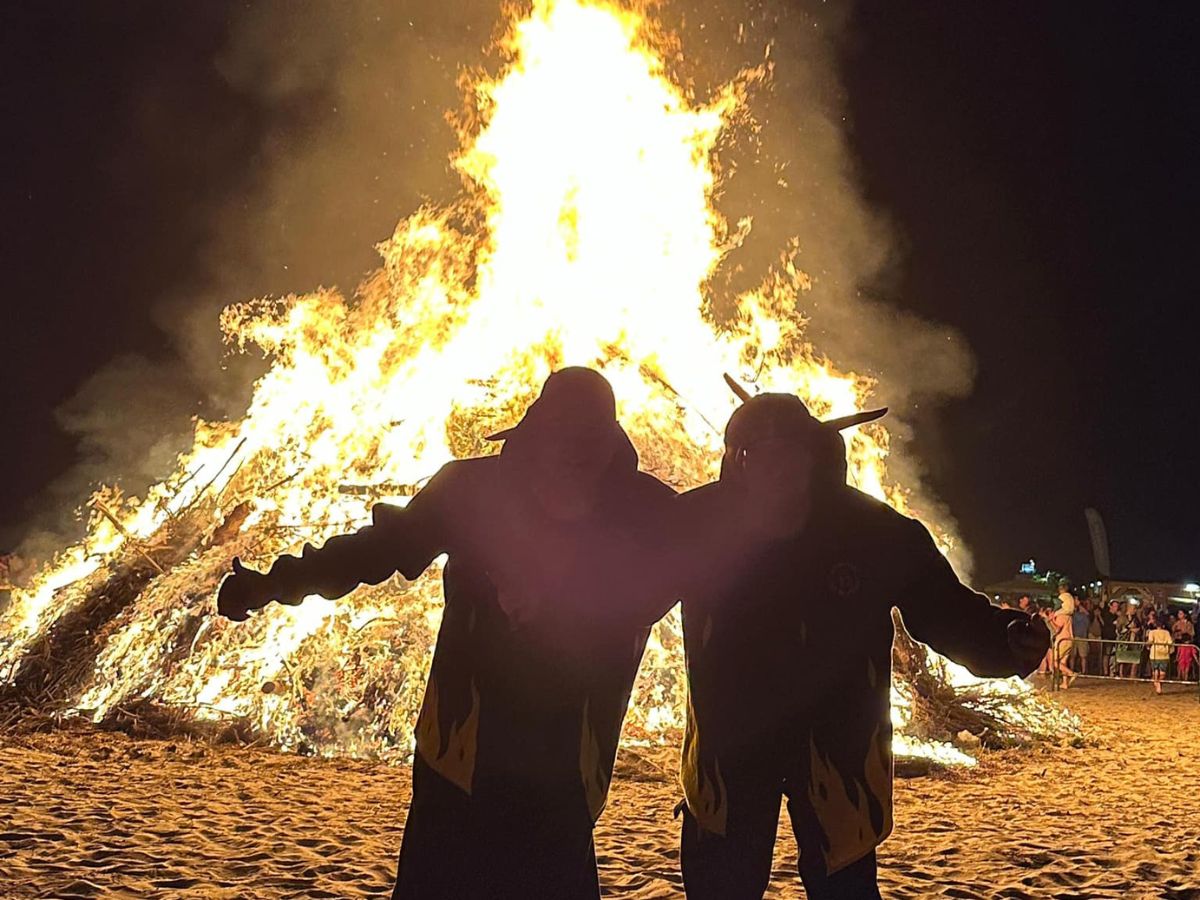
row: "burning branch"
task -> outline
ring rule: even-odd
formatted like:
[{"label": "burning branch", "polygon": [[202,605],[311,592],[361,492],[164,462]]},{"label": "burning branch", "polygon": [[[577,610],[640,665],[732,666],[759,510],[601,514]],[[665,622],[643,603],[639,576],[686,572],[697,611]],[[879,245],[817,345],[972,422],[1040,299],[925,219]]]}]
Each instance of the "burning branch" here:
[{"label": "burning branch", "polygon": [[94,498],[88,505],[102,514],[119,532],[126,540],[127,544],[147,561],[161,574],[165,571],[160,564],[149,555],[140,545],[138,541],[131,536],[119,520],[99,499]]}]

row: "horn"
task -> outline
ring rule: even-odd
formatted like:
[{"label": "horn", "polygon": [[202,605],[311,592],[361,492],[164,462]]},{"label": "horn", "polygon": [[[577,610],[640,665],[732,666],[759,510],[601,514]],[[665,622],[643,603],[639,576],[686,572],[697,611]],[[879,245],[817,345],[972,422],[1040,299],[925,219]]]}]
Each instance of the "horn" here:
[{"label": "horn", "polygon": [[729,374],[725,373],[723,377],[726,383],[735,395],[743,402],[750,400],[751,396],[747,390],[736,382]]},{"label": "horn", "polygon": [[837,431],[874,421],[884,416],[889,409],[885,407],[875,410],[863,411],[843,417],[822,422],[822,426]]}]

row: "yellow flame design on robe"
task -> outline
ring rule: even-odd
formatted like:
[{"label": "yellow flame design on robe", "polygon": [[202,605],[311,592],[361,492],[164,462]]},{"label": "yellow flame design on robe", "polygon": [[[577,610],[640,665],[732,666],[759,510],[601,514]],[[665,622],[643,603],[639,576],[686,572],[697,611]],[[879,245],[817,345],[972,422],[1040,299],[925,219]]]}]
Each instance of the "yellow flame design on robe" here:
[{"label": "yellow flame design on robe", "polygon": [[687,716],[681,766],[681,782],[688,808],[701,827],[706,831],[724,836],[726,832],[728,807],[726,786],[720,773],[719,761],[714,760],[713,774],[710,779],[703,770],[699,750],[699,738],[695,714],[689,693],[687,700]]},{"label": "yellow flame design on robe", "polygon": [[[882,842],[892,829],[892,775],[890,739],[878,725],[872,736],[863,768],[866,784],[851,776],[848,782],[825,754],[818,748],[815,739],[810,737],[811,774],[808,789],[808,798],[829,844],[825,859],[827,872],[833,873],[860,859]],[[871,820],[869,799],[875,797],[884,812],[880,830],[876,830]]]},{"label": "yellow flame design on robe", "polygon": [[439,697],[437,681],[430,677],[424,702],[416,727],[417,751],[430,767],[470,795],[476,759],[480,697],[475,682],[471,681],[472,705],[468,714],[459,724],[451,726],[444,753],[439,715]]},{"label": "yellow flame design on robe", "polygon": [[580,754],[580,770],[591,820],[597,821],[606,804],[611,774],[602,762],[600,745],[590,719],[589,710],[589,701],[585,701],[582,720]]}]

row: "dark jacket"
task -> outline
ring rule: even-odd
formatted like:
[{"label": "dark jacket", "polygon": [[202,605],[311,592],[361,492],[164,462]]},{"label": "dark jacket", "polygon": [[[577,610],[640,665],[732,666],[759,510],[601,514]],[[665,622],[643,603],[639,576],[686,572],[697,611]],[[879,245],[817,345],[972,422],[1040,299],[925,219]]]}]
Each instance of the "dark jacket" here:
[{"label": "dark jacket", "polygon": [[833,872],[862,857],[881,842],[892,827],[892,732],[889,700],[894,606],[898,607],[910,634],[984,677],[1022,674],[1008,647],[1006,625],[1022,614],[992,607],[986,598],[962,585],[924,527],[855,489],[837,487],[817,502],[805,531],[791,539],[755,543],[741,536],[732,490],[715,483],[679,497],[682,521],[710,523],[700,543],[711,562],[704,577],[684,590],[683,613],[691,705],[683,757],[683,781],[689,808],[706,830],[724,834],[727,799],[723,775],[741,766],[774,768],[788,780],[791,801],[809,805],[823,832],[827,869]]},{"label": "dark jacket", "polygon": [[548,520],[525,488],[518,463],[504,455],[449,463],[405,507],[378,505],[373,509],[373,524],[353,534],[330,539],[321,549],[305,548],[302,558],[281,557],[270,574],[294,596],[315,592],[332,599],[363,583],[380,583],[397,571],[414,580],[441,554],[448,554],[443,573],[445,608],[416,734],[418,755],[435,771],[473,797],[510,796],[515,787],[528,797],[578,798],[580,810],[595,821],[604,805],[624,714],[650,627],[676,598],[645,587],[654,581],[639,571],[648,536],[660,523],[674,493],[626,458],[617,461],[605,482],[600,506],[585,520],[573,524]]}]

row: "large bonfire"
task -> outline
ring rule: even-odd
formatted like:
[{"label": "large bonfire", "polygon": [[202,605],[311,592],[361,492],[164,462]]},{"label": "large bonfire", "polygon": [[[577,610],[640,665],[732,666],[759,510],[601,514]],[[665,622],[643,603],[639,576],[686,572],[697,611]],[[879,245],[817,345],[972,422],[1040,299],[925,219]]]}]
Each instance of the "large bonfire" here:
[{"label": "large bonfire", "polygon": [[[515,421],[549,371],[568,363],[598,367],[614,384],[621,418],[647,470],[681,490],[710,480],[718,468],[721,426],[734,406],[720,376],[728,370],[760,389],[798,391],[817,415],[844,415],[864,406],[871,380],[836,368],[808,342],[796,300],[812,286],[790,254],[727,309],[716,309],[705,288],[749,225],[728,223],[716,210],[714,148],[723,131],[745,121],[748,90],[765,71],[747,72],[702,103],[670,79],[659,51],[665,40],[644,15],[575,0],[540,0],[502,39],[503,71],[471,82],[456,166],[464,187],[455,203],[415,211],[378,248],[383,261],[350,298],[335,290],[232,305],[221,315],[221,329],[237,349],[258,348],[272,361],[241,420],[196,423],[194,448],[180,456],[176,471],[137,499],[106,488],[91,497],[87,538],[60,553],[14,595],[0,622],[0,696],[13,706],[108,722],[152,718],[179,727],[233,725],[284,750],[406,758],[441,614],[440,573],[358,590],[336,603],[312,595],[296,608],[273,606],[243,625],[216,617],[213,596],[234,555],[265,568],[274,556],[365,524],[374,501],[403,503],[448,460],[495,451],[482,437]],[[970,761],[919,726],[924,682],[939,684],[998,739],[1025,737],[1063,726],[1016,681],[982,684],[954,668],[933,668],[911,644],[893,690],[898,752]],[[679,737],[685,709],[679,621],[676,612],[655,627],[626,724],[626,742],[664,743]],[[887,431],[875,424],[848,434],[852,484],[908,512],[906,492],[886,479]]]}]

